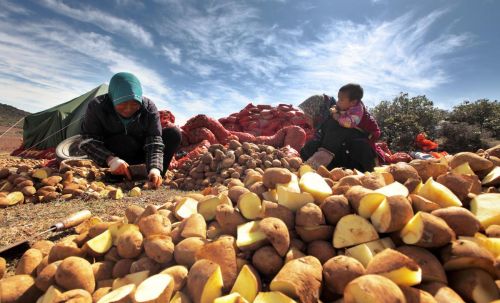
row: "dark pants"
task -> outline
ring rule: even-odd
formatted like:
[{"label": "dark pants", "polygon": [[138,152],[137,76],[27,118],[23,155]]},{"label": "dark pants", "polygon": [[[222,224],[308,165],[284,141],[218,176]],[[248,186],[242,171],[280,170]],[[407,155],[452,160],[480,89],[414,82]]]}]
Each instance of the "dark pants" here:
[{"label": "dark pants", "polygon": [[327,168],[331,169],[335,167],[341,167],[360,170],[361,171],[372,171],[375,165],[375,154],[369,142],[367,135],[359,130],[351,128],[345,128],[339,125],[337,121],[333,119],[329,119],[321,126],[322,140],[312,140],[306,143],[300,152],[301,158],[305,161],[311,157],[320,147],[327,149],[336,155]]},{"label": "dark pants", "polygon": [[[115,136],[106,138],[105,143],[106,148],[107,148],[117,156],[124,160],[131,165],[145,163],[145,153],[143,147],[144,143],[139,141],[132,137],[125,134],[121,134]],[[162,129],[162,139],[165,146],[163,152],[163,174],[167,171],[176,150],[180,145],[182,136],[179,128],[175,127],[170,127]]]}]

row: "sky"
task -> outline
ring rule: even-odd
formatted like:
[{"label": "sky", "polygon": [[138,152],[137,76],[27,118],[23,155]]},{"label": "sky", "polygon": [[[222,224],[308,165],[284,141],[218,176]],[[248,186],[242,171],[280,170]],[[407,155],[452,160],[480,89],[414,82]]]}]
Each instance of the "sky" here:
[{"label": "sky", "polygon": [[365,91],[364,102],[371,108],[383,100],[391,100],[402,91],[412,96],[425,95],[441,108],[449,109],[465,100],[489,99],[498,101],[500,93],[500,0],[345,0],[320,0],[310,1],[276,0],[218,1],[166,0],[135,1],[131,0],[83,1],[57,0],[0,0],[0,102],[31,112],[41,111],[76,97],[108,81],[114,73],[125,71],[135,73],[142,83],[144,94],[155,102],[158,108],[172,111],[181,125],[189,118],[201,113],[218,118],[237,112],[250,102],[257,104],[299,104],[311,95],[324,93],[336,96],[339,88],[346,83],[354,82],[362,85]]}]

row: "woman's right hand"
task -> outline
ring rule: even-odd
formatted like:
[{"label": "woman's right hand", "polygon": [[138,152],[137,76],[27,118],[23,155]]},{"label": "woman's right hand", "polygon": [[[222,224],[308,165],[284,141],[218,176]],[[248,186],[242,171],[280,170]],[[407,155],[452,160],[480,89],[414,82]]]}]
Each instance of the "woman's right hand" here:
[{"label": "woman's right hand", "polygon": [[128,170],[129,166],[128,163],[121,159],[117,157],[113,157],[112,159],[108,161],[108,164],[110,172],[115,175],[123,175],[129,180],[133,179],[132,178],[129,169]]}]

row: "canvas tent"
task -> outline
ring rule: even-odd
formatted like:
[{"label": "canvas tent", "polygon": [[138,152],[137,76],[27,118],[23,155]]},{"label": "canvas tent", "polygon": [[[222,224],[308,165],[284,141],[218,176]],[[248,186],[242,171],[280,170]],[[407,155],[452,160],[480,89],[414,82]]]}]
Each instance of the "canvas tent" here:
[{"label": "canvas tent", "polygon": [[88,103],[97,96],[108,93],[108,85],[103,84],[76,98],[43,111],[26,116],[24,120],[23,135],[23,149],[33,148],[37,150],[51,148],[55,148],[60,142],[69,137],[79,134],[82,121],[86,111]]}]

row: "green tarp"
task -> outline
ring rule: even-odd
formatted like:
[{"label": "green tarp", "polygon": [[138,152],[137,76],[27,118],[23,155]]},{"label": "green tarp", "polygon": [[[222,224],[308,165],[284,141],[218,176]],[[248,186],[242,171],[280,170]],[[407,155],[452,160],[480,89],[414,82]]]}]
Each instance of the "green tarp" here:
[{"label": "green tarp", "polygon": [[76,98],[46,110],[26,116],[24,120],[23,133],[23,148],[44,149],[57,146],[60,142],[69,137],[79,134],[82,121],[87,108],[88,102],[97,96],[108,93],[108,85],[102,84],[94,89]]}]

